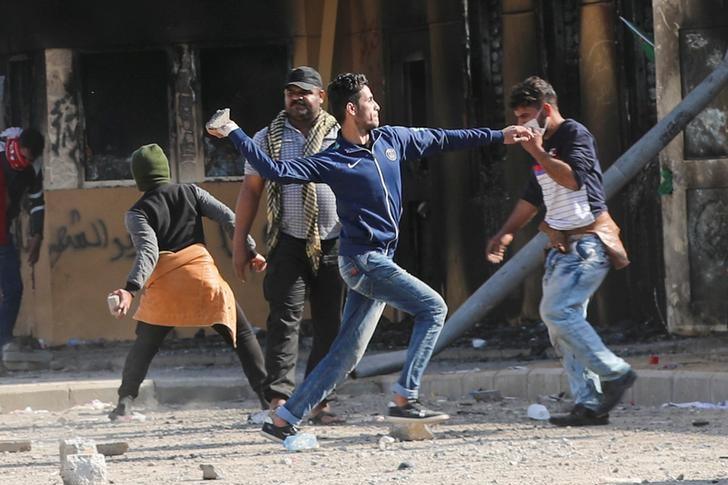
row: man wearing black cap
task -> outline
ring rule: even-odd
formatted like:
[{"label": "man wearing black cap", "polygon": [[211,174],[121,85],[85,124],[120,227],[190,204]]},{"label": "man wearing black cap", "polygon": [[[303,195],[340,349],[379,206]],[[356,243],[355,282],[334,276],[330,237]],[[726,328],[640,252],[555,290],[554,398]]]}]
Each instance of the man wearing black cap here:
[{"label": "man wearing black cap", "polygon": [[[284,404],[294,391],[299,329],[304,310],[305,296],[308,289],[313,325],[313,345],[306,367],[306,376],[327,353],[338,332],[340,319],[342,284],[337,267],[339,224],[334,194],[326,184],[284,185],[264,180],[250,164],[246,163],[245,176],[236,205],[236,225],[233,259],[237,276],[243,280],[248,256],[243,245],[254,220],[262,193],[266,189],[266,242],[268,249],[268,270],[264,282],[264,294],[270,309],[267,325],[266,364],[268,377],[264,393],[272,409]],[[287,159],[314,154],[326,148],[336,139],[338,125],[334,117],[321,109],[325,94],[320,74],[312,67],[302,66],[290,71],[284,89],[284,108],[269,125],[254,136],[254,142],[274,159]],[[333,414],[326,400],[310,413],[315,424],[333,424],[342,420]]]}]

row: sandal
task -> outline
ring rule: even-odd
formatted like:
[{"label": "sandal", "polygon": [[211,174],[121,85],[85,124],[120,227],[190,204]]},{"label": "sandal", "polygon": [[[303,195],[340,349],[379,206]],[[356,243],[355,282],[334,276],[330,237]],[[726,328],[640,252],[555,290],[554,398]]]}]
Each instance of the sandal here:
[{"label": "sandal", "polygon": [[327,426],[332,426],[336,425],[345,424],[347,420],[343,417],[328,411],[323,410],[319,412],[312,416],[308,419],[308,423],[312,425]]}]

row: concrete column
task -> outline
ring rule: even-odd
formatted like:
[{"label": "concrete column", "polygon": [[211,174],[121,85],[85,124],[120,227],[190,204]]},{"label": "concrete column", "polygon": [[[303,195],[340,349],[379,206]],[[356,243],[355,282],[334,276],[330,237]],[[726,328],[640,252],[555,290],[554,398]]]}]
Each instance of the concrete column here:
[{"label": "concrete column", "polygon": [[79,134],[79,122],[80,116],[77,98],[74,90],[73,51],[68,49],[47,49],[45,52],[46,76],[47,120],[47,147],[44,154],[44,184],[46,190],[79,188],[83,180],[83,173],[81,159],[81,152],[82,146]]},{"label": "concrete column", "polygon": [[[506,123],[510,124],[516,122],[509,106],[511,87],[531,75],[542,75],[540,68],[539,49],[534,47],[539,45],[539,21],[534,0],[503,0],[503,56],[504,60],[502,64]],[[512,194],[515,204],[529,176],[530,157],[520,146],[509,146],[504,172],[508,191]],[[539,272],[524,279],[521,316],[526,319],[539,319],[538,306],[541,294],[541,273]],[[516,252],[533,237],[536,232],[535,226],[528,226],[521,231],[511,247],[511,255]]]},{"label": "concrete column", "polygon": [[[668,328],[673,333],[688,334],[693,333],[689,309],[690,291],[687,221],[686,187],[683,181],[684,156],[683,151],[684,142],[682,131],[672,141],[660,154],[660,165],[673,172],[673,192],[662,199],[666,296]],[[679,0],[655,0],[653,4],[656,64],[656,91],[658,119],[662,118],[674,108],[682,98],[679,53],[679,29],[683,15],[683,2]]]},{"label": "concrete column", "polygon": [[205,178],[204,159],[201,142],[204,122],[200,119],[201,115],[200,96],[198,89],[197,59],[193,52],[188,45],[183,44],[175,47],[173,64],[174,90],[172,94],[174,102],[174,111],[170,114],[173,118],[171,124],[173,132],[171,137],[172,143],[170,164],[174,172],[173,175],[179,183],[187,183],[198,182]]},{"label": "concrete column", "polygon": [[[23,262],[21,269],[24,291],[21,307],[15,329],[15,335],[32,335],[49,343],[53,341],[53,310],[52,275],[49,257],[49,239],[48,230],[53,218],[50,208],[58,189],[75,189],[83,184],[83,175],[79,129],[80,112],[74,89],[73,51],[66,49],[47,49],[43,54],[45,67],[43,80],[39,84],[38,94],[45,97],[45,108],[43,118],[37,125],[46,136],[46,147],[42,158],[46,196],[45,239],[42,245],[38,263],[32,268]],[[20,214],[24,221],[26,215]],[[26,257],[25,251],[21,256]]]},{"label": "concrete column", "polygon": [[308,45],[307,14],[308,10],[305,6],[310,2],[302,1],[290,0],[290,7],[293,17],[293,52],[292,54],[294,66],[309,65]]},{"label": "concrete column", "polygon": [[[433,205],[438,208],[434,226],[439,233],[438,238],[444,259],[439,262],[444,268],[444,296],[452,312],[469,296],[471,290],[468,286],[468,269],[479,264],[471,259],[476,252],[466,249],[468,243],[482,242],[483,229],[475,207],[471,204],[473,184],[470,175],[471,154],[466,152],[454,152],[437,156],[432,164],[434,193],[432,197]],[[469,124],[468,87],[465,44],[465,22],[462,2],[430,0],[426,3],[430,42],[430,68],[432,92],[433,115],[432,124],[437,127],[460,128]]]},{"label": "concrete column", "polygon": [[[580,15],[579,76],[580,84],[581,121],[593,134],[597,142],[599,158],[604,171],[621,155],[619,94],[618,87],[618,70],[615,45],[615,24],[616,14],[613,0],[582,0]],[[625,309],[620,303],[624,286],[624,272],[612,272],[594,297],[595,321],[608,324],[618,320],[625,315]],[[619,212],[612,206],[612,214],[619,220]]]},{"label": "concrete column", "polygon": [[321,75],[324,86],[326,86],[332,77],[333,59],[333,55],[335,43],[336,28],[338,7],[338,0],[325,0],[323,11],[321,18],[321,38],[319,44],[319,52],[318,57],[319,71]]},{"label": "concrete column", "polygon": [[616,17],[614,2],[610,0],[605,1],[583,0],[581,10],[580,35],[580,61],[579,65],[581,102],[582,121],[590,130],[597,140],[602,167],[605,171],[613,163],[621,152],[621,146],[619,133],[620,115],[617,66],[615,44],[615,28],[614,21]]},{"label": "concrete column", "polygon": [[[385,99],[383,37],[381,22],[381,2],[350,0],[346,2],[341,2],[339,9],[339,15],[342,19],[340,26],[349,30],[347,32],[337,31],[337,41],[335,59],[338,53],[338,66],[333,69],[332,75],[342,71],[362,72],[366,74],[375,97],[380,102]],[[387,107],[383,106],[385,120]],[[344,41],[339,45],[340,40]]]}]

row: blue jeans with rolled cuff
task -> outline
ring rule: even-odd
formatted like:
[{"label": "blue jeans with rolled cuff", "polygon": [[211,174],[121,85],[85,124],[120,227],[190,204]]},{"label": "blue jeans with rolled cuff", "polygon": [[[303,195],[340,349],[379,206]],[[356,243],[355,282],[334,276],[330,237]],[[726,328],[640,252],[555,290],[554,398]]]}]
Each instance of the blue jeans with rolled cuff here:
[{"label": "blue jeans with rolled cuff", "polygon": [[601,382],[617,379],[630,370],[629,364],[609,350],[586,318],[589,299],[602,283],[611,266],[605,247],[597,235],[585,234],[570,243],[568,252],[562,253],[552,248],[547,255],[543,283],[543,295],[540,306],[540,314],[549,331],[550,340],[561,356],[575,403],[593,410],[598,407],[601,397]]},{"label": "blue jeans with rolled cuff", "polygon": [[363,356],[386,304],[412,315],[414,319],[414,325],[406,355],[405,363],[399,379],[392,387],[392,391],[409,399],[416,399],[423,374],[429,362],[446,317],[447,307],[441,296],[427,285],[398,266],[390,256],[374,251],[352,256],[339,256],[339,271],[348,289],[340,331],[327,354],[299,386],[288,401],[275,412],[278,416],[291,424],[298,425],[311,409],[324,399],[334,387],[350,373]]}]

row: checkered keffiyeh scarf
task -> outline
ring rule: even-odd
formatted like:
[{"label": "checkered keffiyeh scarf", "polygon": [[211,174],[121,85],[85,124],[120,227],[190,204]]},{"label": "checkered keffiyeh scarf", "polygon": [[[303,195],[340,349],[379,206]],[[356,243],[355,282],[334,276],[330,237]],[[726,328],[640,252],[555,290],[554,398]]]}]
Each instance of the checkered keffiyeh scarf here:
[{"label": "checkered keffiyeh scarf", "polygon": [[[308,183],[302,186],[302,200],[304,212],[304,224],[307,229],[306,253],[313,271],[317,273],[321,254],[321,244],[318,223],[318,207],[315,183]],[[267,197],[267,225],[265,241],[270,252],[278,242],[281,216],[281,189],[280,184],[270,181],[266,181]],[[303,156],[312,155],[320,151],[324,138],[337,124],[336,119],[327,112],[322,111],[308,135],[303,151]],[[276,161],[280,158],[283,136],[284,125],[287,118],[285,111],[281,111],[272,122],[269,127],[267,135],[267,145],[270,156]]]}]

